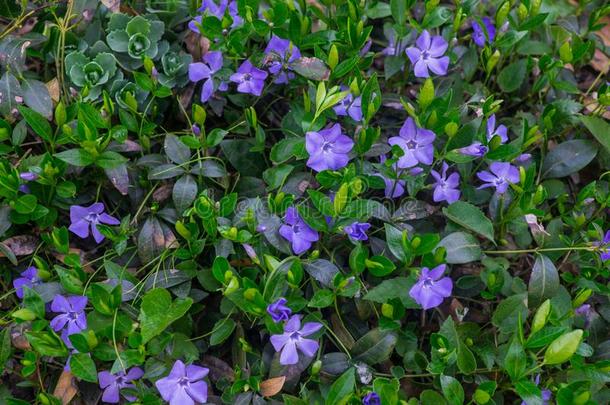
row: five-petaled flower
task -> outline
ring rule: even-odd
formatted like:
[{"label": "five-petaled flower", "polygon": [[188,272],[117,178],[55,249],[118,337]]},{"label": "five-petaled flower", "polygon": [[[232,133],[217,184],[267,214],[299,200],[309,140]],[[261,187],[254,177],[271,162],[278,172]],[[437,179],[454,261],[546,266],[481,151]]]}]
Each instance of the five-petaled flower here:
[{"label": "five-petaled flower", "polygon": [[[333,109],[338,116],[345,116],[349,115],[354,121],[361,121],[363,117],[361,107],[361,96],[355,97],[349,92],[338,104],[333,107]],[[341,86],[341,92],[349,89],[344,86]]]},{"label": "five-petaled flower", "polygon": [[503,125],[499,125],[496,129],[496,118],[494,113],[487,120],[486,128],[486,132],[487,140],[490,141],[496,136],[499,136],[502,144],[506,143],[508,141],[507,128]]},{"label": "five-petaled flower", "polygon": [[58,294],[54,298],[51,304],[51,311],[59,314],[54,317],[49,324],[55,332],[62,331],[62,338],[67,345],[71,348],[71,344],[68,338],[70,335],[78,333],[87,328],[87,319],[84,310],[87,304],[88,300],[86,296],[72,296],[66,297]]},{"label": "five-petaled flower", "polygon": [[[98,373],[98,377],[100,388],[103,389],[102,401],[109,403],[118,403],[120,400],[120,391],[124,388],[135,388],[135,385],[131,382],[142,377],[144,373],[142,369],[138,367],[132,367],[126,374],[124,371],[120,371],[115,374],[112,374],[108,371],[103,371]],[[135,397],[127,395],[124,395],[125,399],[131,402],[136,401]]]},{"label": "five-petaled flower", "polygon": [[490,164],[490,169],[491,173],[488,171],[482,171],[477,173],[477,177],[485,183],[477,188],[481,189],[491,187],[495,187],[497,193],[502,194],[506,192],[510,184],[516,184],[520,182],[520,178],[519,169],[507,162],[494,162]]},{"label": "five-petaled flower", "polygon": [[266,56],[264,64],[266,65],[270,73],[275,76],[274,84],[285,84],[294,77],[294,73],[290,72],[291,69],[289,64],[302,57],[301,56],[299,49],[287,39],[283,39],[273,34],[264,52]]},{"label": "five-petaled flower", "polygon": [[70,207],[70,215],[71,225],[69,226],[69,230],[83,239],[88,237],[91,232],[97,244],[103,241],[105,237],[101,234],[97,228],[97,224],[116,225],[120,224],[119,220],[105,213],[105,208],[103,203],[95,203],[87,207],[75,205]]},{"label": "five-petaled flower", "polygon": [[494,41],[496,30],[491,18],[487,17],[480,18],[484,26],[481,26],[477,20],[473,20],[472,23],[473,34],[472,35],[473,40],[477,46],[481,47],[485,46],[485,42],[491,43]]},{"label": "five-petaled flower", "polygon": [[170,405],[194,405],[196,402],[202,404],[207,402],[208,390],[207,384],[203,379],[210,373],[208,368],[192,365],[186,365],[180,360],[176,360],[168,376],[160,379],[156,381],[155,385],[164,400],[169,402]]},{"label": "five-petaled flower", "polygon": [[13,287],[15,288],[15,292],[18,298],[22,299],[24,294],[23,287],[33,288],[34,286],[42,283],[42,281],[39,277],[37,267],[31,266],[21,273],[21,277],[17,278],[13,281]]},{"label": "five-petaled flower", "polygon": [[406,119],[399,132],[399,136],[390,137],[388,143],[391,145],[397,145],[402,149],[403,155],[397,160],[397,167],[402,169],[414,167],[419,163],[427,165],[432,164],[434,155],[434,147],[433,143],[436,137],[434,133],[427,129],[417,127],[413,119],[410,117]]},{"label": "five-petaled flower", "polygon": [[443,161],[441,173],[439,173],[432,169],[430,173],[436,181],[434,184],[433,199],[436,202],[445,201],[450,204],[460,199],[461,191],[459,190],[460,176],[456,171],[447,177],[448,164]]},{"label": "five-petaled flower", "polygon": [[418,281],[413,286],[409,292],[410,297],[414,299],[425,310],[436,307],[442,303],[444,299],[451,295],[453,285],[450,277],[442,277],[445,271],[447,265],[443,264],[430,270],[426,267],[422,268]]},{"label": "five-petaled flower", "polygon": [[285,305],[287,303],[287,299],[282,297],[267,306],[267,312],[271,317],[275,323],[283,321],[287,321],[292,313],[291,309]]},{"label": "five-petaled flower", "polygon": [[260,96],[264,87],[265,80],[269,74],[265,71],[254,67],[249,60],[245,60],[239,67],[236,73],[232,74],[230,77],[231,82],[237,83],[237,88],[238,92]]},{"label": "five-petaled flower", "polygon": [[[200,99],[203,103],[207,102],[212,95],[215,89],[213,77],[223,66],[223,59],[222,52],[218,51],[209,51],[202,58],[203,62],[197,62],[189,64],[189,80],[192,82],[197,82],[203,80],[205,80],[202,86]],[[220,91],[225,91],[228,87],[226,82],[219,82],[217,89]]]},{"label": "five-petaled flower", "polygon": [[313,357],[318,349],[319,343],[312,339],[308,339],[305,337],[312,335],[322,328],[323,324],[316,322],[307,322],[301,328],[301,315],[294,315],[284,324],[284,333],[271,336],[270,340],[276,352],[281,352],[280,357],[280,364],[285,365],[289,365],[296,364],[299,359],[298,351],[309,357]]},{"label": "five-petaled flower", "polygon": [[352,241],[364,241],[369,239],[366,233],[371,226],[371,224],[367,223],[353,222],[352,224],[344,227],[344,231]]},{"label": "five-petaled flower", "polygon": [[285,216],[285,220],[286,224],[282,225],[279,230],[280,235],[290,242],[292,249],[295,254],[300,254],[306,251],[311,247],[312,243],[318,241],[319,237],[318,233],[307,224],[299,215],[297,209],[293,207],[289,207],[286,211]]},{"label": "five-petaled flower", "polygon": [[306,133],[306,149],[310,156],[306,165],[317,172],[325,170],[337,170],[346,166],[349,161],[349,153],[352,149],[354,145],[354,141],[350,138],[342,133],[340,124],[335,124],[328,128],[316,132],[312,131]]},{"label": "five-petaled flower", "polygon": [[368,394],[363,397],[362,402],[363,405],[381,405],[381,400],[379,396],[376,392],[369,392]]},{"label": "five-petaled flower", "polygon": [[416,77],[425,78],[429,77],[428,69],[438,76],[446,75],[448,70],[449,60],[449,56],[443,56],[449,45],[442,36],[431,36],[427,30],[424,30],[416,41],[416,46],[407,48],[406,53],[414,67],[414,73]]}]

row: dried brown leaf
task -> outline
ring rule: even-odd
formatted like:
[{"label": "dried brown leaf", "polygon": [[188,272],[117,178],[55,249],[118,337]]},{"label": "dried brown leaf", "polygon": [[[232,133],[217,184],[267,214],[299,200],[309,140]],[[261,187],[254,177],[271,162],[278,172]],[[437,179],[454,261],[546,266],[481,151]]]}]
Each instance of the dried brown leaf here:
[{"label": "dried brown leaf", "polygon": [[277,377],[271,378],[261,382],[260,387],[260,392],[263,396],[268,397],[274,396],[279,393],[282,389],[286,379],[285,375]]},{"label": "dried brown leaf", "polygon": [[[35,251],[38,243],[38,239],[36,237],[28,235],[20,235],[6,239],[2,243],[12,251],[15,256],[23,256],[31,254]],[[4,256],[0,251],[0,257]]]},{"label": "dried brown leaf", "polygon": [[62,404],[65,405],[69,404],[78,392],[78,388],[74,377],[70,371],[66,371],[64,370],[60,376],[58,380],[57,384],[54,390],[53,395],[61,400]]}]

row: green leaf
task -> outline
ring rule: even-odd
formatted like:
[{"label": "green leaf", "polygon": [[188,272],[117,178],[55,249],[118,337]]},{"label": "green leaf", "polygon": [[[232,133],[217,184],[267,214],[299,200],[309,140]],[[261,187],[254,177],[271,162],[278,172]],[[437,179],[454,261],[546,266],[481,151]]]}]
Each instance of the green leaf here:
[{"label": "green leaf", "polygon": [[450,404],[457,405],[462,405],[464,401],[465,396],[464,391],[460,383],[453,377],[445,375],[441,375],[440,380],[442,391],[445,397]]},{"label": "green leaf", "polygon": [[494,230],[492,222],[489,220],[479,208],[469,203],[461,201],[457,201],[443,209],[443,213],[452,221],[467,229],[468,229],[494,242]]},{"label": "green leaf", "polygon": [[524,372],[526,367],[527,363],[526,355],[522,345],[516,337],[513,337],[512,341],[505,356],[504,361],[504,368],[507,372],[510,377],[513,381],[520,379]]},{"label": "green leaf", "polygon": [[[500,302],[493,314],[492,319],[492,323],[503,333],[513,333],[516,329],[518,325],[519,319],[527,319],[527,308],[525,304],[526,300],[526,294],[517,294],[506,298]],[[519,313],[521,313],[521,317],[519,317]]]},{"label": "green leaf", "polygon": [[236,324],[231,318],[227,318],[217,321],[213,328],[213,331],[210,337],[210,345],[213,346],[220,344],[226,340],[234,331]]},{"label": "green leaf", "polygon": [[2,374],[5,368],[6,361],[11,357],[12,352],[12,348],[10,332],[11,328],[6,326],[0,333],[0,374]]},{"label": "green leaf", "polygon": [[[2,94],[0,105],[0,114],[7,116],[11,115],[12,109],[19,107],[19,102],[18,104],[15,97],[22,96],[22,90],[19,82],[15,76],[7,70],[0,79],[0,94]],[[11,0],[3,0],[7,2]],[[2,4],[0,0],[0,5]]]},{"label": "green leaf", "polygon": [[320,81],[327,80],[330,74],[330,71],[323,61],[315,57],[303,57],[298,59],[290,64],[290,67],[299,74],[304,77],[311,80]]},{"label": "green leaf", "polygon": [[105,151],[97,158],[96,162],[97,166],[107,170],[108,169],[113,169],[128,161],[125,157],[118,153],[113,151]]},{"label": "green leaf", "polygon": [[59,159],[65,162],[74,166],[82,167],[87,166],[93,164],[95,160],[90,153],[83,149],[71,149],[55,154],[54,156]]},{"label": "green leaf", "polygon": [[497,80],[499,86],[502,91],[508,93],[515,91],[520,88],[521,84],[522,84],[527,72],[527,60],[521,59],[506,66],[500,73]]},{"label": "green leaf", "polygon": [[29,214],[33,212],[36,208],[37,204],[37,199],[35,195],[31,194],[27,194],[19,197],[15,202],[13,208],[20,214]]},{"label": "green leaf", "polygon": [[23,94],[24,103],[33,110],[45,117],[51,117],[53,110],[53,104],[48,90],[45,84],[37,80],[31,79],[26,79],[21,82],[21,87]]},{"label": "green leaf", "polygon": [[397,267],[385,256],[377,255],[365,260],[365,264],[371,274],[378,277],[384,277],[392,273]]},{"label": "green leaf", "polygon": [[529,405],[543,405],[544,403],[541,398],[542,394],[541,390],[536,384],[529,380],[523,379],[525,380],[520,381],[515,384],[515,390],[519,395],[521,399]]},{"label": "green leaf", "polygon": [[31,331],[25,333],[27,339],[31,346],[35,350],[41,355],[55,357],[64,357],[68,355],[68,351],[61,338],[54,333],[41,331]]},{"label": "green leaf", "polygon": [[350,395],[355,391],[356,385],[355,372],[354,368],[350,368],[346,371],[333,383],[328,392],[325,403],[327,405],[344,405],[348,400]]},{"label": "green leaf", "polygon": [[83,353],[76,353],[71,356],[70,361],[70,368],[73,375],[85,381],[93,383],[97,383],[97,372],[95,364],[93,360],[89,354]]},{"label": "green leaf", "polygon": [[184,175],[178,179],[174,185],[172,193],[172,198],[175,206],[178,213],[182,213],[186,209],[192,204],[196,197],[198,192],[198,188],[197,183],[195,179],[192,175]]},{"label": "green leaf", "polygon": [[44,319],[45,315],[45,304],[40,295],[34,290],[24,285],[23,290],[23,306],[28,309],[34,312],[39,319]]},{"label": "green leaf", "polygon": [[407,0],[391,0],[390,3],[391,14],[395,20],[398,26],[402,26],[406,20]]},{"label": "green leaf", "polygon": [[321,289],[316,292],[310,300],[308,304],[309,307],[318,308],[325,308],[331,305],[334,301],[334,295],[332,291],[327,289]]},{"label": "green leaf", "polygon": [[387,223],[384,224],[387,245],[391,253],[403,263],[407,261],[407,257],[405,251],[403,247],[403,234],[405,234],[405,240],[407,231],[405,230],[402,231],[398,229]]},{"label": "green leaf", "polygon": [[561,336],[553,341],[548,347],[545,352],[544,359],[545,363],[550,365],[563,363],[571,358],[577,350],[583,335],[583,330],[577,329]]},{"label": "green leaf", "polygon": [[446,251],[446,262],[450,264],[461,264],[473,262],[479,260],[483,254],[479,243],[473,235],[463,232],[455,232],[448,235],[440,241],[437,247],[444,247]]},{"label": "green leaf", "polygon": [[610,153],[610,124],[603,119],[595,116],[581,116],[580,119],[586,127],[601,145]]},{"label": "green leaf", "polygon": [[52,137],[52,131],[51,127],[49,123],[45,117],[39,113],[29,108],[22,106],[18,106],[17,108],[28,124],[36,134],[46,141],[50,141]]},{"label": "green leaf", "polygon": [[410,289],[415,283],[414,279],[410,279],[405,277],[398,277],[386,280],[385,280],[375,287],[369,290],[367,294],[363,298],[363,299],[379,303],[385,303],[391,299],[402,298]]},{"label": "green leaf", "polygon": [[175,321],[184,316],[193,303],[192,298],[179,298],[172,302],[171,296],[169,292],[162,288],[157,288],[147,292],[143,297],[139,317],[142,339],[142,343],[146,343],[154,337],[160,334]]},{"label": "green leaf", "polygon": [[432,390],[427,389],[421,393],[420,398],[421,405],[443,405],[447,404],[447,403],[443,396],[437,392]]},{"label": "green leaf", "polygon": [[164,146],[164,150],[169,159],[174,163],[179,164],[177,165],[183,164],[189,161],[191,156],[191,152],[189,147],[182,142],[179,138],[174,135],[168,134],[165,138]]},{"label": "green leaf", "polygon": [[533,267],[528,285],[529,300],[529,305],[532,307],[536,307],[544,300],[555,296],[559,288],[560,284],[558,272],[552,261],[546,255],[538,255]]},{"label": "green leaf", "polygon": [[568,176],[586,167],[595,157],[597,153],[597,148],[593,141],[578,139],[564,142],[552,149],[545,158],[542,165],[542,178],[559,178]]},{"label": "green leaf", "polygon": [[387,360],[393,351],[398,339],[396,332],[388,330],[383,330],[376,328],[368,332],[354,343],[351,351],[355,360],[361,361],[369,365],[374,365]]}]

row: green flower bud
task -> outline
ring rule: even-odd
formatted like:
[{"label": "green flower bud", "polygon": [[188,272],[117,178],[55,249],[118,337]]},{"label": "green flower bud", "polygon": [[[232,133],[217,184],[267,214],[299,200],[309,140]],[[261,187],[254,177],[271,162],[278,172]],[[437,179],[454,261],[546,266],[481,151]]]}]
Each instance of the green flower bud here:
[{"label": "green flower bud", "polygon": [[542,303],[537,310],[535,314],[532,322],[531,333],[534,333],[542,329],[545,325],[549,316],[551,308],[551,303],[548,299]]},{"label": "green flower bud", "polygon": [[583,334],[583,330],[577,329],[561,336],[553,341],[546,349],[544,357],[544,362],[549,365],[560,364],[570,359],[576,351],[581,341]]}]

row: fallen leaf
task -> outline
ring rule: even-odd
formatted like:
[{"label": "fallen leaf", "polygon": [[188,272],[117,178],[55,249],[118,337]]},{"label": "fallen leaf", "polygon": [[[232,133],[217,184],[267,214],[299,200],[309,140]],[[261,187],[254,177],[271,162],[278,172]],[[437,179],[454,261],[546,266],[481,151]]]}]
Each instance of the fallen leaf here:
[{"label": "fallen leaf", "polygon": [[60,98],[60,90],[59,83],[57,78],[54,78],[45,84],[49,92],[51,99],[55,102],[59,102]]},{"label": "fallen leaf", "polygon": [[61,400],[62,404],[65,405],[69,404],[78,392],[78,388],[76,385],[74,377],[70,371],[66,371],[64,370],[60,376],[58,380],[57,384],[54,390],[53,395]]},{"label": "fallen leaf", "polygon": [[[38,239],[36,237],[28,235],[20,235],[6,239],[2,243],[12,251],[15,256],[23,256],[31,254],[35,251],[38,243]],[[5,256],[0,252],[0,258]]]},{"label": "fallen leaf", "polygon": [[260,383],[260,392],[263,396],[268,397],[273,396],[277,394],[282,390],[286,377],[284,376],[280,376],[265,380]]},{"label": "fallen leaf", "polygon": [[216,382],[221,379],[225,379],[228,381],[233,382],[235,378],[234,372],[230,365],[223,360],[217,357],[209,355],[204,355],[202,358],[202,363],[206,365],[210,369],[209,377],[212,382]]}]

